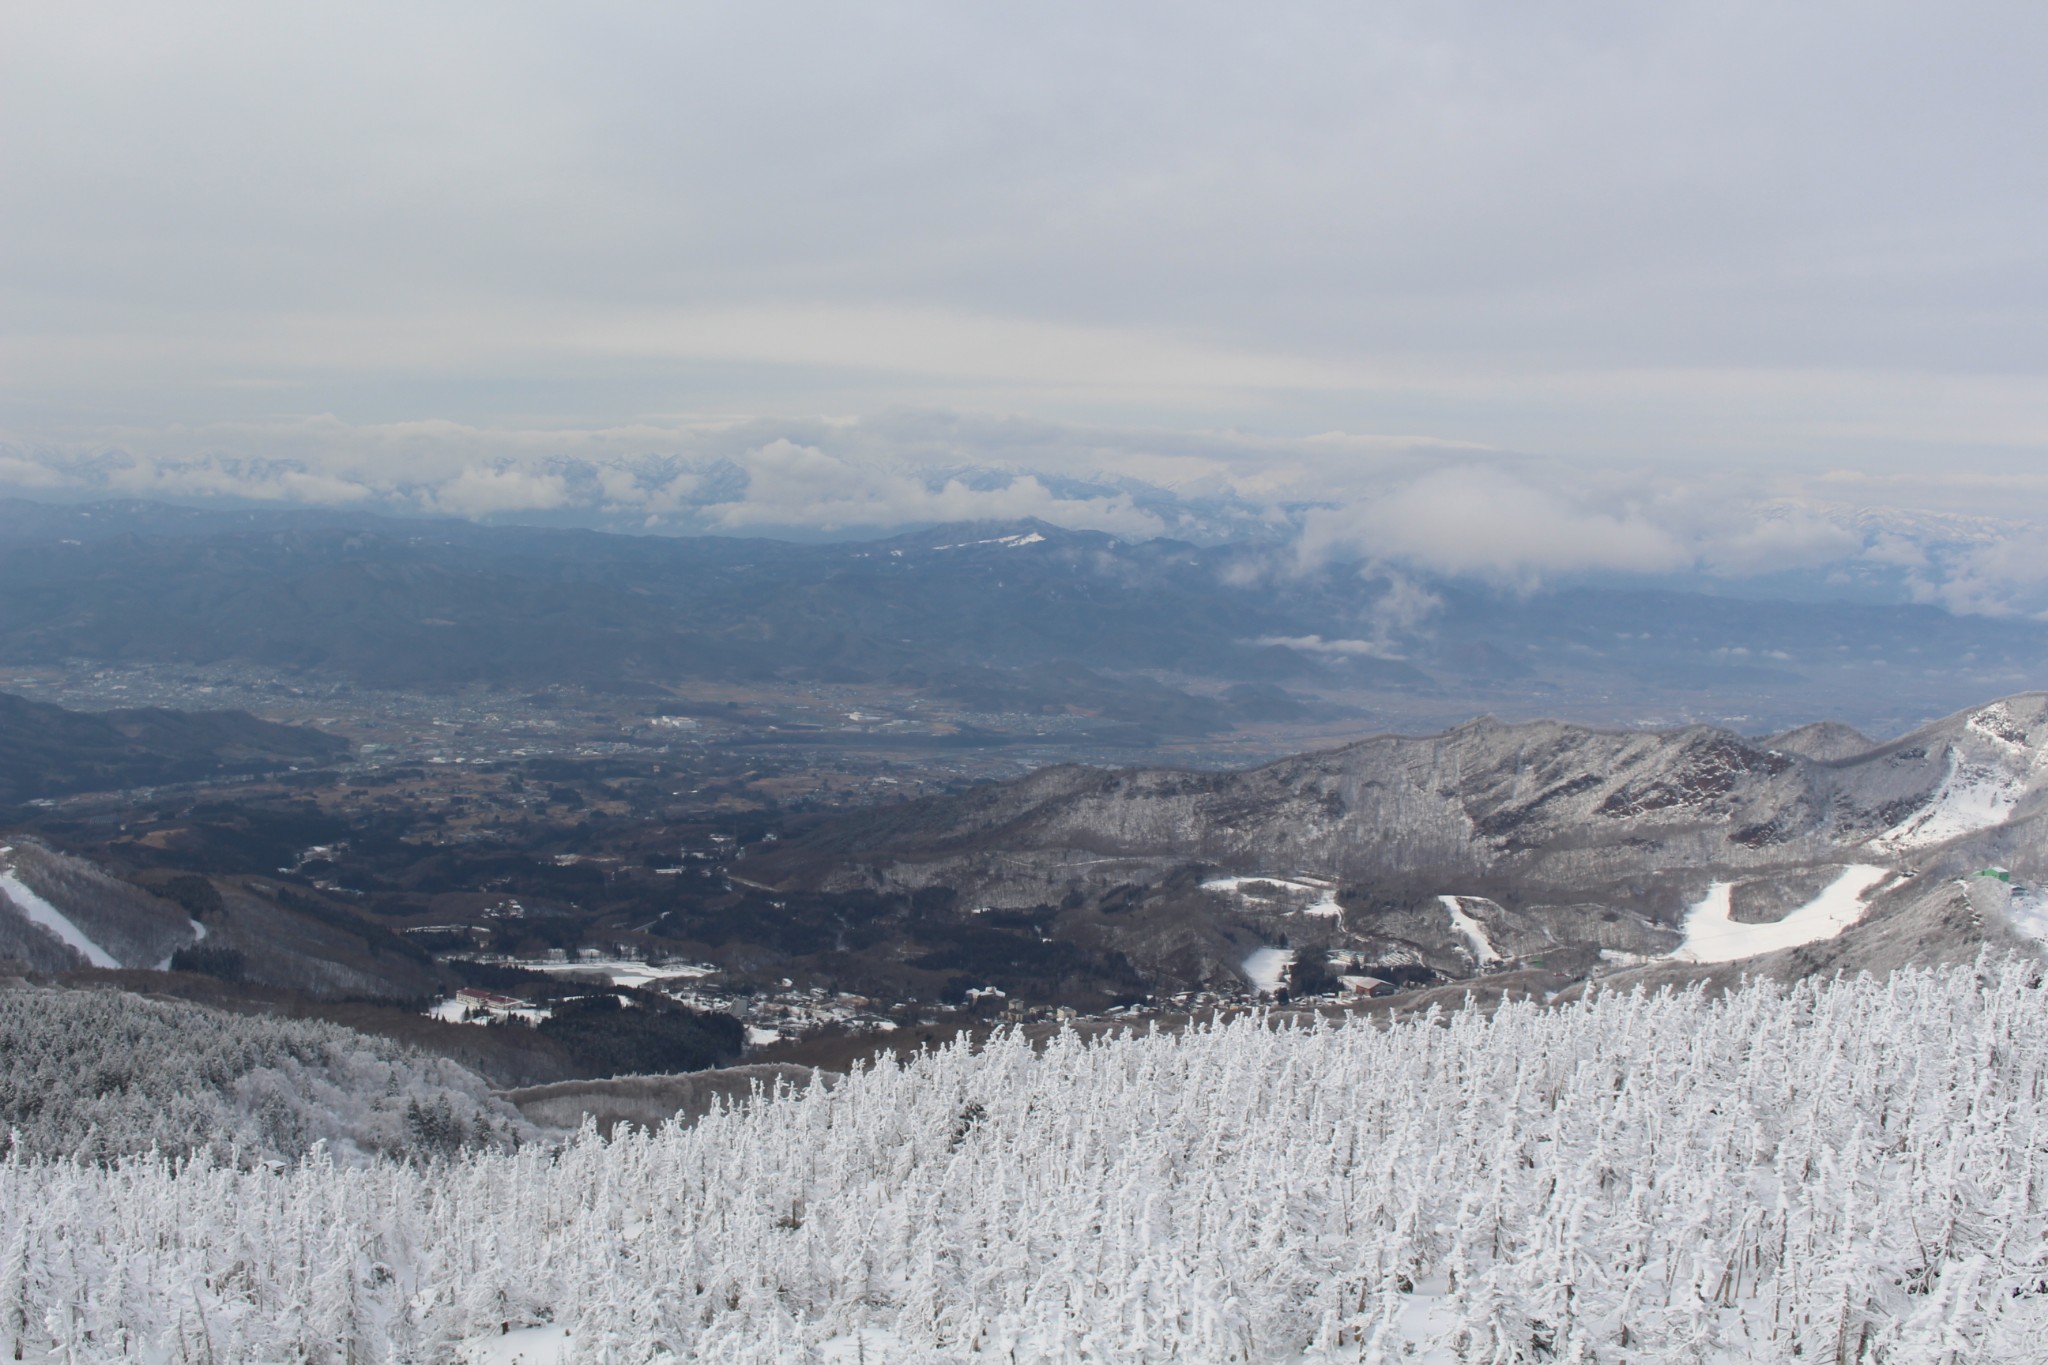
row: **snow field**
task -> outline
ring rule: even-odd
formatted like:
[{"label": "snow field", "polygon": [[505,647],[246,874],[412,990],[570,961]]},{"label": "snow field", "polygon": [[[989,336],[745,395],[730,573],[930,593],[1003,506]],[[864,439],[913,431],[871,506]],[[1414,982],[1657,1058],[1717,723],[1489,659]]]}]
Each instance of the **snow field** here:
[{"label": "snow field", "polygon": [[2022,892],[2017,890],[2010,896],[2007,913],[2009,923],[2021,934],[2039,944],[2048,945],[2048,894],[2037,888]]},{"label": "snow field", "polygon": [[623,959],[579,959],[561,963],[524,961],[517,964],[525,969],[559,975],[601,977],[614,986],[645,987],[666,981],[699,978],[718,974],[719,969],[698,964],[681,963],[651,964]]},{"label": "snow field", "polygon": [[1996,826],[2006,821],[2029,790],[2033,764],[2020,765],[2017,756],[1999,755],[2004,761],[1973,761],[1958,753],[1951,753],[1944,780],[1929,804],[1870,842],[1885,852],[1896,853],[1918,850]]},{"label": "snow field", "polygon": [[0,1351],[30,1360],[417,1361],[505,1359],[501,1347],[574,1361],[1208,1362],[1467,1361],[2032,1361],[2048,1323],[2048,1003],[2035,965],[1987,960],[1977,967],[1734,991],[1599,995],[1565,1008],[1512,1002],[1493,1013],[1288,1029],[1251,1017],[1186,1033],[1084,1043],[1067,1033],[1038,1052],[1014,1036],[857,1073],[835,1088],[779,1093],[681,1127],[436,1164],[239,1170],[222,1164],[0,1162]]},{"label": "snow field", "polygon": [[[26,885],[10,865],[0,869],[0,891],[33,922],[47,929],[83,956],[92,967],[117,969],[121,964],[80,930],[75,923]],[[0,858],[12,852],[12,847],[0,847]]]},{"label": "snow field", "polygon": [[1270,912],[1277,907],[1266,897],[1246,888],[1272,888],[1280,894],[1282,912],[1314,915],[1342,920],[1342,909],[1337,899],[1335,881],[1299,874],[1291,878],[1264,876],[1229,876],[1213,878],[1202,883],[1201,889],[1233,896],[1254,910]]},{"label": "snow field", "polygon": [[1447,912],[1453,930],[1466,940],[1471,957],[1476,964],[1483,966],[1502,962],[1503,958],[1492,945],[1483,925],[1464,910],[1461,898],[1455,895],[1439,895],[1439,902]]},{"label": "snow field", "polygon": [[1702,963],[1730,962],[1836,937],[1863,917],[1867,909],[1866,896],[1895,874],[1891,869],[1872,865],[1851,865],[1809,902],[1775,921],[1760,923],[1739,922],[1732,918],[1732,883],[1714,882],[1705,897],[1689,908],[1683,924],[1684,940],[1669,956],[1675,960]]},{"label": "snow field", "polygon": [[501,1018],[517,1018],[529,1024],[536,1025],[552,1017],[553,1009],[540,1007],[518,1008],[473,1012],[471,1007],[452,997],[445,997],[438,1000],[424,1012],[426,1016],[447,1023],[486,1026]]},{"label": "snow field", "polygon": [[1262,946],[1246,957],[1241,964],[1241,969],[1255,990],[1270,994],[1279,991],[1285,984],[1296,955],[1293,949],[1274,946]]}]

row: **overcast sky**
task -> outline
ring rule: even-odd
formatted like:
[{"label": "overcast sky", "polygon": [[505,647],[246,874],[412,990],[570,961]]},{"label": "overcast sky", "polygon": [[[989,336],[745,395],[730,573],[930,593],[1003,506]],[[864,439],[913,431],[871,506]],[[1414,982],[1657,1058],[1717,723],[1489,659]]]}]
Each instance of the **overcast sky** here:
[{"label": "overcast sky", "polygon": [[[438,481],[447,510],[492,510],[550,497],[541,466],[556,455],[689,453],[712,432],[745,432],[742,466],[790,470],[774,441],[842,460],[798,429],[860,430],[863,461],[1006,465],[999,418],[1069,434],[1036,452],[1064,471],[1355,495],[1362,510],[1335,536],[1382,537],[1459,498],[1459,472],[1511,466],[1571,536],[1612,542],[1621,567],[1700,553],[1655,501],[1734,488],[1779,510],[1836,502],[2032,517],[2048,470],[2048,5],[2013,3],[1582,3],[966,4],[110,4],[15,0],[0,9],[0,444],[23,485],[114,449],[143,470],[199,461],[231,481],[249,460],[286,461],[302,501],[405,477]],[[905,423],[950,441],[892,447]]]}]

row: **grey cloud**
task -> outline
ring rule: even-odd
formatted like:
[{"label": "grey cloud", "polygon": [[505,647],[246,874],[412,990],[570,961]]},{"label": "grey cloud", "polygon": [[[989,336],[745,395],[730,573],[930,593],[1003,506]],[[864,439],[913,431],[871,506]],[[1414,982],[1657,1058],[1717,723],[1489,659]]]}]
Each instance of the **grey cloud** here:
[{"label": "grey cloud", "polygon": [[1425,475],[1355,507],[1313,510],[1305,520],[1301,549],[1306,560],[1340,551],[1380,555],[1444,573],[1514,579],[1534,575],[1606,570],[1644,573],[1674,570],[1689,561],[1686,547],[1669,530],[1632,509],[1608,511],[1587,508],[1526,483],[1500,467],[1469,463]]},{"label": "grey cloud", "polygon": [[1869,553],[1881,559],[1852,528],[1801,507],[1764,507],[1750,520],[1729,533],[1710,539],[1702,548],[1702,557],[1716,572],[1728,576],[1752,575],[1787,569],[1810,568]]},{"label": "grey cloud", "polygon": [[960,476],[939,480],[828,455],[817,448],[780,438],[746,454],[739,462],[747,477],[745,497],[710,509],[719,524],[727,528],[804,526],[825,530],[895,527],[911,523],[1039,517],[1078,529],[1096,529],[1149,538],[1165,529],[1158,518],[1136,507],[1129,496],[1061,497],[1052,492],[1032,473],[1014,473],[976,487]]},{"label": "grey cloud", "polygon": [[563,506],[569,499],[568,483],[560,474],[531,472],[514,467],[471,466],[431,492],[433,509],[465,517],[481,517],[500,513],[549,510]]},{"label": "grey cloud", "polygon": [[1541,7],[1318,1],[1282,6],[885,3],[808,9],[361,4],[338,10],[223,4],[79,6],[21,0],[0,17],[0,419],[26,441],[59,440],[118,411],[147,433],[334,410],[363,425],[445,420],[486,428],[598,413],[622,428],[654,414],[874,414],[901,403],[1177,428],[1387,428],[1510,447],[1686,463],[1732,448],[1827,461],[2044,447],[2043,183],[2019,174],[2048,115],[2048,20],[2026,0],[1935,7],[1892,0]]},{"label": "grey cloud", "polygon": [[1309,438],[1069,424],[906,409],[868,419],[641,423],[612,427],[485,427],[437,421],[356,426],[331,417],[182,428],[154,454],[105,438],[70,448],[24,443],[0,447],[0,486],[35,496],[148,496],[550,521],[646,532],[853,536],[945,521],[1030,518],[1136,538],[1162,535],[1263,544],[1222,571],[1284,591],[1290,576],[1341,561],[1358,564],[1381,587],[1367,648],[1420,630],[1438,606],[1431,576],[1469,577],[1527,587],[1592,574],[1741,580],[1765,573],[1845,573],[1868,588],[1978,613],[2048,610],[2048,558],[2032,551],[2048,518],[2048,486],[2027,473],[1971,492],[2003,516],[1926,510],[1919,483],[1722,471],[1686,482],[1624,464],[1537,458],[1393,436],[1326,432]]}]

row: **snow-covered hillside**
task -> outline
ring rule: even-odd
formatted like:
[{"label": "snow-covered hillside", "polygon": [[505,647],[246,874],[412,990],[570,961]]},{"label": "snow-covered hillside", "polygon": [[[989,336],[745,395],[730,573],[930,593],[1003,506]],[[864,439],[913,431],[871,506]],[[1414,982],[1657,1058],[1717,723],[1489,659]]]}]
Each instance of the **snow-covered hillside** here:
[{"label": "snow-covered hillside", "polygon": [[0,1350],[28,1360],[405,1361],[506,1358],[504,1346],[610,1361],[1517,1361],[2037,1361],[2048,1320],[2048,1006],[2035,964],[2015,962],[1730,992],[1601,996],[1563,1009],[1509,1004],[1493,1015],[1281,1031],[1253,1018],[1177,1036],[947,1050],[656,1133],[435,1164],[243,1170],[140,1158],[111,1169],[13,1160],[0,1165]]},{"label": "snow-covered hillside", "polygon": [[0,989],[0,1155],[106,1162],[146,1150],[179,1160],[201,1151],[231,1162],[295,1159],[321,1143],[337,1159],[359,1163],[375,1153],[418,1158],[468,1147],[509,1147],[534,1132],[510,1107],[492,1097],[482,1079],[449,1061],[316,1020],[252,1017],[109,990]]},{"label": "snow-covered hillside", "polygon": [[81,858],[66,855],[32,838],[11,838],[0,842],[0,957],[15,957],[36,968],[59,971],[83,967],[163,967],[172,953],[203,938],[207,931],[175,904],[152,895]]},{"label": "snow-covered hillside", "polygon": [[[964,904],[1016,910],[1061,906],[1054,932],[1094,951],[1117,951],[1158,989],[1263,988],[1244,964],[1252,940],[1310,954],[1339,951],[1380,974],[1406,969],[1449,981],[1488,971],[1538,969],[1580,977],[1669,955],[1686,931],[1682,919],[1710,883],[1731,883],[1744,906],[1731,923],[1769,918],[1764,901],[1796,909],[1812,896],[1806,885],[1822,869],[1860,866],[1900,874],[1776,932],[1731,931],[1692,961],[1720,961],[1837,937],[1849,966],[1892,964],[1862,949],[1911,897],[1900,894],[1917,874],[1962,875],[1992,863],[2048,881],[2048,692],[1993,700],[1880,744],[1824,722],[1769,739],[1695,725],[1663,731],[1605,731],[1551,720],[1507,724],[1485,717],[1433,736],[1379,736],[1237,772],[1051,767],[1020,779],[833,818],[759,856],[748,875],[781,890],[909,893],[944,888]],[[1949,960],[1966,960],[1986,938],[1966,924],[1934,946]]]}]

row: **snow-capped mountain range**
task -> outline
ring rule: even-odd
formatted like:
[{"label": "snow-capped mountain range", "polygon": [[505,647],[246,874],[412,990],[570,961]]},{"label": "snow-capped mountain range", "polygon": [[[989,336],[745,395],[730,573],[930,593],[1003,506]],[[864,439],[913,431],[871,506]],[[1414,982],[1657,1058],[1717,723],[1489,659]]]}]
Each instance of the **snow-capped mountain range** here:
[{"label": "snow-capped mountain range", "polygon": [[[1973,708],[1883,744],[1819,724],[1758,740],[1702,725],[1662,731],[1606,731],[1552,722],[1505,724],[1484,717],[1433,737],[1382,736],[1236,773],[1054,767],[1013,783],[844,819],[768,858],[787,886],[953,889],[976,906],[1062,905],[1061,932],[1217,979],[1244,969],[1242,930],[1298,950],[1324,949],[1366,970],[1423,965],[1447,977],[1533,962],[1576,974],[1663,962],[1738,960],[1780,950],[1852,952],[1909,909],[1929,936],[1924,953],[1948,957],[2007,927],[1957,880],[1995,866],[2024,884],[2048,869],[2048,693],[2026,693]],[[1741,933],[1790,921],[1805,928]]]}]

